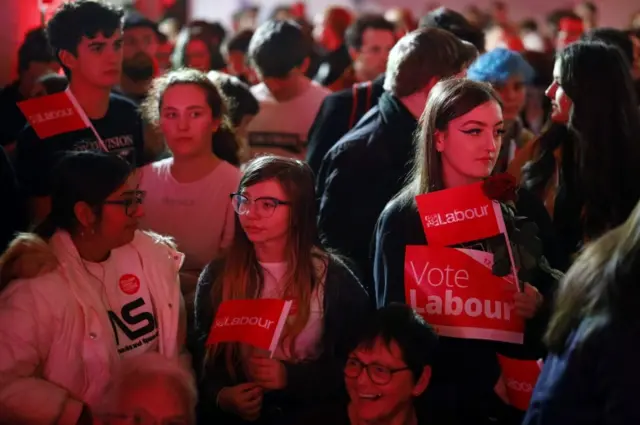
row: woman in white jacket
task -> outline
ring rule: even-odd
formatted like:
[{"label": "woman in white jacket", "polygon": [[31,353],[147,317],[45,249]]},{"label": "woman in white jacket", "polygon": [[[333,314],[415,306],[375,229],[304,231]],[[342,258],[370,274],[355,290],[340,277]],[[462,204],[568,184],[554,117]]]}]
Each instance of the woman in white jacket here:
[{"label": "woman in white jacket", "polygon": [[64,158],[57,169],[50,215],[34,234],[21,236],[0,259],[3,278],[12,273],[23,276],[19,262],[46,264],[47,260],[23,254],[25,250],[33,253],[35,247],[57,261],[52,270],[28,279],[14,279],[7,287],[0,286],[0,423],[21,424],[93,424],[92,409],[100,403],[121,359],[147,352],[158,352],[179,362],[186,328],[178,276],[183,257],[165,239],[136,230],[138,221],[143,214],[141,204],[144,197],[128,164],[115,155],[83,152]]}]

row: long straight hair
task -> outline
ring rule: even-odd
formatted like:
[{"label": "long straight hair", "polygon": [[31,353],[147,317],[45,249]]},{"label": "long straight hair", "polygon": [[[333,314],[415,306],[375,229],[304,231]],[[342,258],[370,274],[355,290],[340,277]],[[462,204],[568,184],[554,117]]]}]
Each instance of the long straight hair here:
[{"label": "long straight hair", "polygon": [[497,93],[489,84],[465,79],[452,79],[438,82],[431,91],[424,111],[421,117],[419,128],[415,138],[415,152],[414,167],[404,191],[409,199],[421,194],[444,189],[441,153],[435,148],[435,139],[437,131],[446,131],[448,126],[451,121],[468,113],[475,108],[488,102],[496,102],[502,109],[502,103]]},{"label": "long straight hair", "polygon": [[568,128],[577,135],[575,149],[577,180],[584,207],[582,217],[584,236],[588,239],[593,239],[624,222],[640,198],[640,188],[637,183],[640,179],[640,116],[629,66],[620,49],[600,42],[580,42],[569,45],[557,56],[561,66],[560,84],[573,102]]},{"label": "long straight hair", "polygon": [[[255,159],[246,166],[238,188],[239,193],[258,183],[273,180],[280,184],[289,201],[289,230],[286,249],[288,267],[284,277],[285,283],[284,296],[296,300],[298,306],[295,319],[285,326],[282,341],[287,341],[291,354],[295,359],[295,346],[297,337],[307,324],[310,316],[310,304],[313,293],[324,278],[326,272],[328,255],[320,246],[316,220],[316,205],[313,173],[307,164],[301,161],[275,156],[263,156]],[[236,230],[233,241],[221,260],[213,262],[215,271],[211,300],[215,311],[223,301],[238,299],[254,299],[259,297],[263,287],[264,276],[253,245],[244,232],[236,215]],[[208,349],[209,363],[218,361],[219,354],[224,353],[227,368],[232,376],[239,361],[239,349],[237,344],[219,344]]]},{"label": "long straight hair", "polygon": [[569,335],[583,323],[585,328],[580,337],[582,341],[586,340],[591,334],[609,323],[621,323],[625,326],[640,323],[638,312],[640,308],[640,287],[636,279],[640,273],[640,204],[638,204],[624,223],[620,226],[606,233],[587,247],[573,264],[561,284],[556,296],[555,307],[545,338],[547,344],[551,352],[560,353],[564,351]]}]

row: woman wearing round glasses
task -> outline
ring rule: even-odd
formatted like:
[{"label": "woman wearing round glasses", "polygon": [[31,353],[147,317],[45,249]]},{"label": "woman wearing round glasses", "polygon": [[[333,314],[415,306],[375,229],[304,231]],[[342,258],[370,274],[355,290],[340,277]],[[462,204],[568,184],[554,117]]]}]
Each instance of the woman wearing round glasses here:
[{"label": "woman wearing round glasses", "polygon": [[[196,295],[196,369],[203,372],[200,387],[200,418],[203,422],[238,423],[260,419],[262,423],[284,423],[302,412],[333,404],[341,395],[342,377],[341,370],[358,323],[367,317],[369,306],[367,294],[354,275],[340,259],[324,250],[319,243],[316,225],[316,204],[313,175],[308,165],[300,161],[272,156],[263,156],[255,159],[247,165],[237,192],[231,195],[237,218],[238,230],[226,254],[219,260],[212,262],[201,275]],[[214,314],[221,302],[233,299],[252,299],[256,298],[293,299],[293,307],[284,329],[282,338],[272,359],[246,346],[238,344],[222,344],[204,347]]]},{"label": "woman wearing round glasses", "polygon": [[[145,194],[138,190],[137,177],[126,162],[116,156],[82,151],[64,158],[56,170],[51,213],[33,234],[20,236],[0,259],[4,284],[14,276],[24,277],[35,271],[36,277],[16,279],[7,286],[0,287],[0,423],[17,423],[92,424],[92,411],[100,402],[122,359],[154,351],[177,362],[182,350],[186,326],[178,278],[183,256],[161,237],[137,231],[138,221],[144,212],[141,204]],[[44,269],[27,270],[24,266],[45,265]]]}]

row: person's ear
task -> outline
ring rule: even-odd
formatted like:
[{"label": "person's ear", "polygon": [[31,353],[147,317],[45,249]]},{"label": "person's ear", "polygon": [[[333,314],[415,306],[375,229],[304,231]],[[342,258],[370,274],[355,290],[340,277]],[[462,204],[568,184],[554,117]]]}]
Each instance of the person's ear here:
[{"label": "person's ear", "polygon": [[58,56],[62,65],[71,70],[72,70],[76,67],[77,63],[77,57],[70,52],[66,50],[63,49],[59,51]]},{"label": "person's ear", "polygon": [[83,201],[79,201],[74,206],[74,213],[79,223],[81,228],[92,228],[95,224],[97,222],[97,218],[91,206]]},{"label": "person's ear", "polygon": [[445,142],[446,136],[444,131],[436,130],[434,134],[434,144],[436,151],[440,152],[440,153],[444,151],[445,147]]},{"label": "person's ear", "polygon": [[429,384],[432,372],[430,366],[424,366],[423,370],[412,391],[412,395],[415,397],[419,396],[425,391]]},{"label": "person's ear", "polygon": [[350,56],[353,62],[355,62],[357,59],[360,53],[360,51],[359,50],[352,47],[349,47],[348,50]]}]

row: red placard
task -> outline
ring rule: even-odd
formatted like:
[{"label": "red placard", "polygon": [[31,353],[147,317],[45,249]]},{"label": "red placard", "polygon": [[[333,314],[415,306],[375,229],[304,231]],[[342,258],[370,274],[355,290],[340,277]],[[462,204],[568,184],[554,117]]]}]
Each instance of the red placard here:
[{"label": "red placard", "polygon": [[276,348],[291,306],[292,302],[279,299],[256,299],[252,300],[232,300],[224,302],[219,307],[208,336],[207,345],[223,342],[241,342],[266,350],[273,354]]},{"label": "red placard", "polygon": [[506,389],[506,393],[509,404],[518,409],[524,411],[528,409],[532,394],[540,374],[542,366],[542,361],[534,360],[522,360],[509,358],[498,354],[498,358],[502,372],[502,376]]},{"label": "red placard", "polygon": [[499,203],[491,200],[484,193],[482,189],[483,181],[475,184],[437,191],[417,196],[416,201],[426,237],[430,245],[449,246],[465,242],[473,241],[495,236],[504,232],[505,227]]},{"label": "red placard", "polygon": [[25,116],[27,120],[40,139],[45,139],[56,135],[70,132],[90,127],[90,123],[86,122],[82,114],[77,111],[73,101],[69,96],[68,91],[58,93],[34,98],[17,103],[17,105]]},{"label": "red placard", "polygon": [[[432,325],[440,335],[457,338],[490,340],[514,343],[523,343],[524,321],[513,311],[513,292],[517,289],[511,276],[503,278],[494,276],[491,270],[493,259],[493,254],[480,251],[428,246],[406,246],[404,277],[406,302]],[[509,285],[513,285],[513,291],[509,291]]]}]

